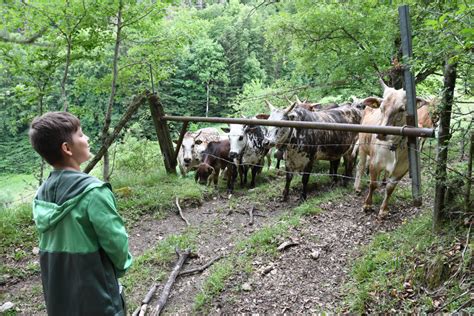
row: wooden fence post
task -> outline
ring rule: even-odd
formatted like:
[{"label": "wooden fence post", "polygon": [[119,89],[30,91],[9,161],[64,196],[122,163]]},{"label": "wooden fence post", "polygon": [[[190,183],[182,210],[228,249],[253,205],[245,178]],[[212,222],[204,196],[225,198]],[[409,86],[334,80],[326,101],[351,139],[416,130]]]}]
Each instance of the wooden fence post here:
[{"label": "wooden fence post", "polygon": [[168,173],[172,173],[176,174],[176,159],[174,159],[174,150],[167,123],[163,118],[165,114],[161,102],[156,94],[148,93],[148,98],[151,114],[160,146],[164,161],[165,168]]}]

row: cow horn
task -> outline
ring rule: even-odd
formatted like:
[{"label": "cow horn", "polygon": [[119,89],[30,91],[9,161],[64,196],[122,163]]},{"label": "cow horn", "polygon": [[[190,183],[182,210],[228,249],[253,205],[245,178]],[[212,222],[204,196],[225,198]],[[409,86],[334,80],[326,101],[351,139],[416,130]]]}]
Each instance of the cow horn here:
[{"label": "cow horn", "polygon": [[287,114],[291,111],[293,110],[296,105],[296,103],[293,103],[293,104],[289,106],[289,107],[284,110],[284,114],[286,115]]},{"label": "cow horn", "polygon": [[384,90],[389,87],[385,84],[385,83],[382,78],[379,78],[379,81],[381,85]]},{"label": "cow horn", "polygon": [[268,106],[272,112],[276,110],[276,109],[268,100],[264,100],[265,102]]},{"label": "cow horn", "polygon": [[203,130],[199,131],[199,132],[195,137],[194,135],[194,139],[197,139],[202,132],[202,131]]},{"label": "cow horn", "polygon": [[300,100],[297,95],[295,95],[296,101],[299,105],[300,104],[302,103]]},{"label": "cow horn", "polygon": [[289,103],[289,104],[293,104],[293,103],[287,96],[285,97],[286,99]]}]

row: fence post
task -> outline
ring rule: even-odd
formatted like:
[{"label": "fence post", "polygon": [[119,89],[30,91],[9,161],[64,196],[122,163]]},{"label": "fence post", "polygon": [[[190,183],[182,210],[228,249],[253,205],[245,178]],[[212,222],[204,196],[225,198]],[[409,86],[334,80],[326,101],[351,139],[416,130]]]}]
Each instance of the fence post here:
[{"label": "fence post", "polygon": [[161,102],[156,94],[148,93],[148,98],[151,114],[155,128],[157,136],[161,150],[163,156],[165,168],[168,173],[172,173],[176,174],[176,159],[174,159],[174,151],[168,127],[166,122],[163,118],[165,114]]},{"label": "fence post", "polygon": [[[408,6],[405,5],[398,8],[400,19],[400,28],[402,43],[402,49],[404,60],[404,80],[407,99],[407,125],[410,126],[417,127],[418,125],[416,105],[416,96],[415,83],[413,75],[411,72],[409,64],[412,57],[411,27],[410,23],[409,10]],[[408,137],[408,143],[409,173],[412,180],[412,187],[413,203],[416,207],[422,205],[421,188],[420,161],[419,157],[417,137]]]}]

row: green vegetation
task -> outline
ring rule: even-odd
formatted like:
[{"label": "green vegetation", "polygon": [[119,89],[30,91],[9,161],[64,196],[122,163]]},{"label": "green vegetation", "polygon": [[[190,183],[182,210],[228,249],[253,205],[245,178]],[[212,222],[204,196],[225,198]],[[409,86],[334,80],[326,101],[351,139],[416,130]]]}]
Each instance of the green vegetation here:
[{"label": "green vegetation", "polygon": [[24,203],[32,199],[35,192],[37,181],[32,175],[26,174],[0,174],[0,209],[5,208],[10,205],[15,204]]},{"label": "green vegetation", "polygon": [[[444,307],[449,311],[455,310],[470,299],[468,295],[459,297],[464,291],[468,290],[469,285],[460,283],[458,278],[450,278],[458,269],[461,275],[469,273],[469,265],[472,260],[472,251],[470,247],[464,254],[464,261],[462,261],[462,246],[455,239],[463,232],[462,227],[447,227],[441,236],[432,233],[432,225],[431,214],[425,213],[414,220],[389,233],[378,234],[372,243],[364,248],[363,255],[355,262],[352,272],[352,280],[346,285],[347,291],[346,301],[348,310],[355,313],[411,312],[415,310],[422,313],[432,312],[444,303],[453,302]],[[445,297],[443,301],[437,300],[433,290],[438,288],[443,283]]]}]

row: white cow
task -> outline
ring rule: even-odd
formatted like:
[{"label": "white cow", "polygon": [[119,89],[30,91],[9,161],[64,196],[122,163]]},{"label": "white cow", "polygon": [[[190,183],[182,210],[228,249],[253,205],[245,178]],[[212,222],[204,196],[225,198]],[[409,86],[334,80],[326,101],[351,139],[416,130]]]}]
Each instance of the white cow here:
[{"label": "white cow", "polygon": [[215,128],[203,128],[193,132],[186,132],[183,139],[181,147],[180,147],[177,159],[181,174],[184,176],[192,169],[198,166],[202,161],[202,157],[201,153],[206,149],[209,142],[214,141],[218,142],[221,138],[218,130]]},{"label": "white cow", "polygon": [[[396,186],[407,172],[409,167],[408,158],[408,149],[406,137],[396,135],[370,134],[360,133],[359,138],[359,153],[361,161],[358,166],[365,166],[365,162],[362,162],[363,157],[370,157],[369,165],[370,183],[369,191],[364,203],[363,210],[372,210],[372,199],[373,193],[377,187],[377,182],[380,174],[385,171],[388,177],[383,201],[378,214],[379,218],[385,218],[388,214],[388,201]],[[399,88],[399,90],[389,87],[381,80],[381,83],[384,90],[383,95],[383,99],[380,103],[375,100],[368,100],[374,102],[367,102],[368,106],[374,108],[372,112],[370,120],[366,119],[362,124],[376,124],[380,126],[401,126],[406,125],[406,109],[407,103],[405,90]],[[360,180],[361,168],[358,168],[359,182]]]}]

